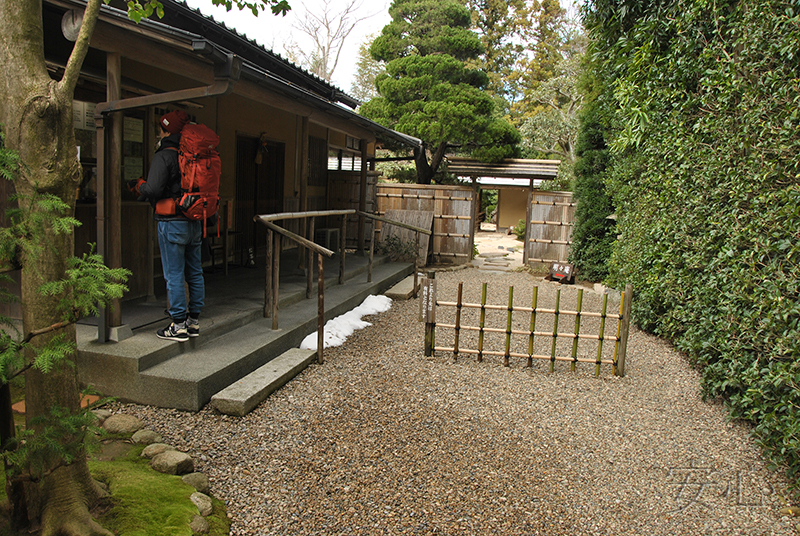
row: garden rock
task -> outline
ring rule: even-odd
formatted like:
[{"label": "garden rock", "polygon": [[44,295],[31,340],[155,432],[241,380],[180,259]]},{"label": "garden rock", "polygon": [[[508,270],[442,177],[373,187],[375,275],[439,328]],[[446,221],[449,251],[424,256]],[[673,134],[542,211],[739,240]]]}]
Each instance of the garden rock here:
[{"label": "garden rock", "polygon": [[91,410],[97,420],[99,425],[101,425],[113,414],[109,410],[101,409]]},{"label": "garden rock", "polygon": [[193,459],[188,454],[174,450],[168,450],[155,456],[151,462],[151,467],[155,470],[162,473],[176,475],[181,475],[195,471]]},{"label": "garden rock", "polygon": [[190,499],[198,508],[200,515],[204,517],[211,515],[213,508],[212,502],[210,497],[204,494],[199,492],[194,492],[190,497]]},{"label": "garden rock", "polygon": [[210,528],[208,521],[203,517],[199,515],[195,515],[190,524],[190,528],[194,534],[206,534],[209,532]]},{"label": "garden rock", "polygon": [[139,430],[143,427],[143,422],[134,416],[122,414],[117,414],[109,416],[103,423],[103,427],[108,432],[114,434],[131,434]]},{"label": "garden rock", "polygon": [[156,443],[162,443],[163,439],[161,435],[151,430],[142,429],[133,434],[132,441],[136,444],[143,444],[148,445]]},{"label": "garden rock", "polygon": [[145,457],[151,459],[158,455],[170,450],[177,450],[172,446],[167,444],[161,443],[152,443],[145,447],[141,453],[141,457]]},{"label": "garden rock", "polygon": [[193,487],[198,492],[208,495],[210,488],[209,478],[204,473],[196,472],[187,474],[182,477],[183,482]]}]

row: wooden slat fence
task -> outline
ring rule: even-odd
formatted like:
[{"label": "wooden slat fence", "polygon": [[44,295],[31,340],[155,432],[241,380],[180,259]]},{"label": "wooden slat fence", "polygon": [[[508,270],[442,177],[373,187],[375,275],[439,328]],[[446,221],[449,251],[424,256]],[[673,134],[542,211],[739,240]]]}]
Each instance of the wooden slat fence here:
[{"label": "wooden slat fence", "polygon": [[524,262],[528,263],[535,262],[548,263],[557,262],[566,263],[568,259],[576,204],[573,200],[571,192],[542,191],[532,190],[530,198],[524,256]]},{"label": "wooden slat fence", "polygon": [[[574,310],[567,307],[560,288],[556,291],[555,302],[548,307],[539,300],[539,288],[534,286],[529,307],[514,304],[514,287],[508,288],[508,302],[504,304],[487,304],[487,283],[483,284],[480,303],[471,303],[463,300],[463,283],[459,283],[455,301],[440,300],[437,296],[435,279],[424,279],[420,304],[420,320],[426,322],[425,339],[425,355],[430,356],[436,351],[452,353],[455,360],[462,354],[476,356],[478,363],[486,357],[502,357],[504,366],[510,366],[511,359],[524,359],[527,367],[531,367],[534,360],[549,361],[549,372],[554,372],[556,362],[570,363],[570,370],[575,370],[578,363],[592,364],[595,368],[595,375],[600,375],[601,365],[611,365],[613,375],[624,376],[632,292],[630,284],[620,296],[619,313],[609,311],[609,294],[603,294],[601,298],[593,293],[594,311],[584,304],[584,290],[569,288],[571,294],[576,294]],[[441,337],[443,344],[437,345]]]},{"label": "wooden slat fence", "polygon": [[406,184],[377,184],[377,205],[376,214],[383,215],[389,210],[404,210],[429,211],[434,212],[433,233],[430,251],[433,262],[443,264],[465,264],[471,260],[474,240],[475,195],[473,189],[467,186],[426,185]]}]

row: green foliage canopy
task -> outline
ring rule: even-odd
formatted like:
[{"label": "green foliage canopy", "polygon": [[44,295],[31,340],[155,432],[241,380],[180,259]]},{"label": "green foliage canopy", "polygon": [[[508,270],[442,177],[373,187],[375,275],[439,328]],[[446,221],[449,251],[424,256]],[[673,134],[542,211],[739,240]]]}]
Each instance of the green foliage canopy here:
[{"label": "green foliage canopy", "polygon": [[470,29],[470,13],[462,4],[453,0],[395,0],[390,9],[393,19],[373,42],[371,53],[376,60],[386,61],[386,72],[377,77],[376,84],[380,96],[362,106],[360,112],[367,117],[423,140],[434,152],[429,164],[425,150],[416,155],[419,182],[428,184],[438,168],[449,144],[464,146],[481,159],[496,160],[516,154],[517,132],[511,125],[493,115],[494,105],[491,97],[483,91],[488,81],[486,73],[468,66],[464,61],[479,55],[483,49],[480,39]]}]

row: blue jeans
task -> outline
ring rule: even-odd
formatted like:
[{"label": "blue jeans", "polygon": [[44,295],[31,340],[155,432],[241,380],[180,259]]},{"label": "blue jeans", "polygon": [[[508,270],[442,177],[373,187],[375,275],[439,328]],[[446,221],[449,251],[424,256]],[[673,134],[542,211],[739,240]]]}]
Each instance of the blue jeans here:
[{"label": "blue jeans", "polygon": [[174,321],[184,321],[187,316],[187,299],[184,285],[186,281],[189,290],[188,313],[199,315],[204,305],[205,290],[201,260],[201,252],[203,221],[158,221],[158,237],[163,270],[167,288],[169,305],[168,312]]}]

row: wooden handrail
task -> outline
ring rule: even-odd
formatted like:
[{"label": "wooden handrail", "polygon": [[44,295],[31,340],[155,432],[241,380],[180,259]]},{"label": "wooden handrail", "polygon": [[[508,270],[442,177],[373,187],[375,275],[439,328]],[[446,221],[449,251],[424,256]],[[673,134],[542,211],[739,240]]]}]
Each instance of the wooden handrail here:
[{"label": "wooden handrail", "polygon": [[[339,283],[343,283],[344,275],[344,264],[345,228],[346,216],[356,214],[413,231],[416,235],[416,259],[414,269],[414,298],[417,294],[417,274],[419,262],[419,236],[421,232],[431,237],[432,231],[365,212],[352,209],[318,211],[295,212],[255,215],[252,220],[264,224],[268,229],[268,257],[273,257],[271,268],[267,262],[267,276],[265,286],[265,294],[264,317],[269,316],[269,302],[272,302],[271,313],[273,317],[273,330],[278,328],[277,316],[280,246],[280,240],[276,238],[273,245],[272,232],[277,233],[318,254],[318,362],[323,363],[322,347],[323,343],[324,315],[324,281],[322,255],[332,257],[334,252],[280,226],[272,222],[283,220],[321,217],[330,216],[343,216],[342,233],[340,238],[341,260]],[[374,240],[373,236],[370,250],[368,274],[368,282],[371,281]],[[308,298],[310,295],[311,282],[310,277],[311,267],[309,266]],[[272,269],[272,277],[269,276]]]},{"label": "wooden handrail", "polygon": [[328,249],[287,230],[269,221],[261,220],[266,226],[274,231],[279,233],[320,254],[330,257],[334,256],[334,252]]},{"label": "wooden handrail", "polygon": [[416,232],[425,234],[432,235],[432,231],[424,229],[408,224],[372,214],[360,211],[357,211],[358,214],[386,223],[408,229]]},{"label": "wooden handrail", "polygon": [[343,210],[314,211],[302,212],[291,212],[270,214],[258,215],[254,216],[254,220],[264,222],[291,219],[299,219],[309,217],[334,216],[354,214],[356,213],[356,209],[347,209]]}]

